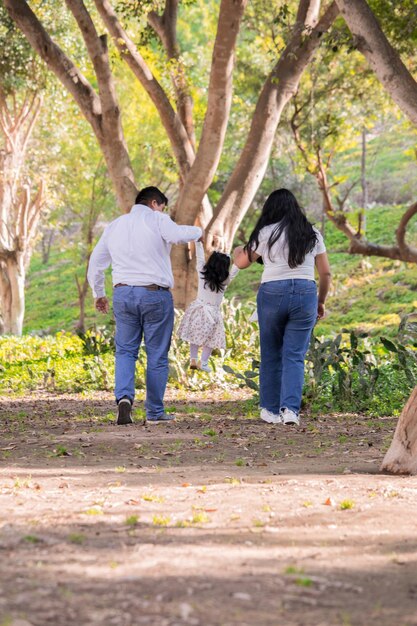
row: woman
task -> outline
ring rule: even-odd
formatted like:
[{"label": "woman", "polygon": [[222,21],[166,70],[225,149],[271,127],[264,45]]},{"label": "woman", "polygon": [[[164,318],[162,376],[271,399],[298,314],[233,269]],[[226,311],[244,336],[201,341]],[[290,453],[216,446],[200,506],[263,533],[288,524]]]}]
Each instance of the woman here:
[{"label": "woman", "polygon": [[[234,263],[242,270],[261,257],[264,264],[264,270],[257,298],[257,304],[260,333],[261,361],[260,370],[260,397],[261,417],[265,422],[299,425],[300,421],[299,413],[304,379],[304,360],[309,344],[311,333],[317,319],[323,318],[325,313],[325,302],[330,283],[330,268],[322,235],[309,222],[293,194],[285,189],[279,189],[271,193],[266,201],[259,219],[246,245],[234,250]],[[318,296],[315,280],[315,266],[319,276]]]}]

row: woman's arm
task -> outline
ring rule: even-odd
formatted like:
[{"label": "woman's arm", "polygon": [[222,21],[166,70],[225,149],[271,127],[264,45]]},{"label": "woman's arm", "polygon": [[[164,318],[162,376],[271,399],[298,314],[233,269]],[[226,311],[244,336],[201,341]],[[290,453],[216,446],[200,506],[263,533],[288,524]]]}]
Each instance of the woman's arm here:
[{"label": "woman's arm", "polygon": [[243,246],[239,246],[234,249],[233,255],[233,263],[240,269],[244,269],[250,266],[252,262],[256,261],[260,255],[254,252],[251,253],[251,259],[247,251],[245,251]]},{"label": "woman's arm", "polygon": [[318,318],[321,319],[325,316],[325,302],[329,289],[331,282],[331,272],[328,257],[326,252],[319,254],[315,257],[315,262],[319,277],[318,307]]}]

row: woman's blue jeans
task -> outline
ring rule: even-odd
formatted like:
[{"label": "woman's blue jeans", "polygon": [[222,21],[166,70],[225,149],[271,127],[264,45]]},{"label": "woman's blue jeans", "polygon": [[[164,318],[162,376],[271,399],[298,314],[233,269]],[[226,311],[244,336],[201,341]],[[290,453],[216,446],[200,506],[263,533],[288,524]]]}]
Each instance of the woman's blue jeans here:
[{"label": "woman's blue jeans", "polygon": [[278,415],[281,408],[287,408],[298,414],[300,409],[304,379],[304,361],[313,328],[317,318],[317,289],[314,281],[301,279],[290,279],[262,283],[258,291],[257,304],[260,332],[261,363],[260,368],[260,406]]},{"label": "woman's blue jeans", "polygon": [[145,406],[147,417],[160,417],[164,412],[163,399],[168,377],[168,352],[170,347],[174,318],[174,312],[172,296],[170,292],[166,290],[151,291],[143,287],[121,286],[114,289],[113,298],[113,306],[116,323],[115,342],[116,346],[115,389],[116,401],[126,396],[133,402],[135,394],[135,374],[136,362],[142,339],[144,340],[147,357],[146,386],[146,397]]}]

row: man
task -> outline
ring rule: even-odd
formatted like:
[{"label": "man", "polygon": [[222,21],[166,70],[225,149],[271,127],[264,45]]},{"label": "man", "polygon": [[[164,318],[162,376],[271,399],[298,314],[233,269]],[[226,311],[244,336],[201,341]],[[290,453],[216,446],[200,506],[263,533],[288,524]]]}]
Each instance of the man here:
[{"label": "man", "polygon": [[135,366],[143,336],[147,355],[146,392],[145,408],[147,420],[152,423],[170,420],[174,417],[165,413],[163,399],[168,377],[168,353],[170,345],[174,318],[173,300],[169,289],[173,287],[173,277],[170,258],[171,244],[184,243],[201,239],[203,231],[197,226],[176,225],[168,215],[163,213],[168,203],[166,196],[156,187],[146,187],[139,192],[130,213],[120,216],[106,227],[91,256],[88,271],[88,280],[94,294],[96,309],[104,313],[108,312],[109,306],[104,287],[104,270],[112,264],[113,304],[116,327],[115,341],[116,345],[115,394],[118,410],[117,424],[132,424],[132,406],[135,394]]}]

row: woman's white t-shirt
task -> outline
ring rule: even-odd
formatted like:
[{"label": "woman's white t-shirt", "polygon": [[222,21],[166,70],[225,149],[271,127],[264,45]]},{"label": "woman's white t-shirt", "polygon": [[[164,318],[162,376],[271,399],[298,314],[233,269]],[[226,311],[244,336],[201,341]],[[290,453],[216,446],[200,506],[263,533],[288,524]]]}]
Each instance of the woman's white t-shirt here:
[{"label": "woman's white t-shirt", "polygon": [[294,268],[290,268],[288,264],[288,248],[284,231],[268,252],[267,242],[272,232],[278,224],[272,224],[262,228],[259,234],[259,244],[253,251],[262,257],[264,265],[264,269],[261,281],[262,283],[280,280],[295,279],[300,279],[315,280],[315,257],[319,254],[324,253],[326,249],[321,233],[313,227],[317,237],[317,243],[311,252],[307,253],[304,262],[300,265]]}]

